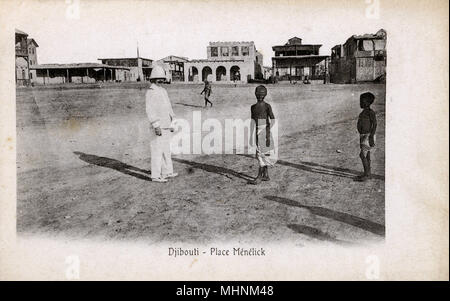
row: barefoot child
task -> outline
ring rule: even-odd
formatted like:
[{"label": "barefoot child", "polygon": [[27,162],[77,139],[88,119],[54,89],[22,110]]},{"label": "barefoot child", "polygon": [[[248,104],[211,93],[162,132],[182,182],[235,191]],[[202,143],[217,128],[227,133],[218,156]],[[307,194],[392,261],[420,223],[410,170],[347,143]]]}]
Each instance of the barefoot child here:
[{"label": "barefoot child", "polygon": [[265,86],[261,85],[255,89],[255,95],[257,99],[257,103],[251,106],[251,117],[252,121],[251,130],[252,140],[254,136],[256,147],[256,158],[258,159],[259,167],[258,176],[254,180],[248,183],[256,185],[262,181],[266,181],[270,180],[268,172],[268,166],[273,166],[276,160],[274,150],[274,144],[270,130],[270,120],[275,119],[271,106],[263,100],[267,94],[267,90]]},{"label": "barefoot child", "polygon": [[370,152],[375,145],[375,134],[377,126],[376,113],[369,107],[374,101],[375,97],[371,92],[367,92],[360,95],[360,106],[363,110],[360,114],[358,119],[357,128],[360,135],[360,158],[361,158],[364,170],[364,174],[356,178],[357,181],[365,181],[370,178],[371,172],[371,166]]},{"label": "barefoot child", "polygon": [[206,83],[205,84],[204,88],[200,94],[201,96],[204,92],[205,108],[206,108],[208,103],[210,103],[211,108],[212,107],[212,103],[209,99],[209,97],[211,93],[211,85],[208,81],[207,78],[204,83]]}]

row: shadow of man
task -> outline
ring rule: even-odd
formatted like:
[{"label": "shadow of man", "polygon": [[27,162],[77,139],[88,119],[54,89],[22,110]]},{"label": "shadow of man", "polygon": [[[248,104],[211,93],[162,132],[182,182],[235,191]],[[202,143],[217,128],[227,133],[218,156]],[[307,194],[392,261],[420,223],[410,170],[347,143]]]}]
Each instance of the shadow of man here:
[{"label": "shadow of man", "polygon": [[368,220],[345,213],[332,210],[327,208],[315,206],[311,206],[305,205],[293,200],[281,197],[273,196],[264,196],[265,199],[273,201],[290,206],[292,206],[309,210],[312,213],[316,215],[332,219],[364,230],[380,236],[385,236],[385,226]]},{"label": "shadow of man", "polygon": [[228,168],[202,163],[191,161],[186,160],[177,158],[173,158],[172,160],[180,163],[192,166],[194,168],[201,169],[208,172],[214,173],[225,176],[229,178],[232,176],[242,179],[247,180],[245,181],[253,180],[254,178],[250,176],[240,172],[238,172]]},{"label": "shadow of man", "polygon": [[151,171],[144,170],[128,164],[122,162],[115,159],[88,154],[81,152],[75,151],[74,154],[76,155],[83,161],[90,164],[109,168],[134,177],[144,180],[151,181],[151,178],[143,174],[151,175]]},{"label": "shadow of man", "polygon": [[350,245],[354,245],[353,243],[337,239],[327,233],[315,228],[304,225],[296,224],[288,224],[287,227],[297,233],[302,234],[321,241],[326,241],[341,245],[349,246]]},{"label": "shadow of man", "polygon": [[[297,169],[319,174],[334,176],[353,179],[357,176],[361,174],[361,173],[355,170],[344,168],[310,162],[301,161],[298,163],[294,163],[283,160],[278,159],[276,163],[277,164],[285,166],[292,167]],[[371,174],[371,178],[380,180],[384,180],[385,178],[384,176],[375,174]],[[245,157],[254,158],[254,155],[243,154],[239,154]]]}]

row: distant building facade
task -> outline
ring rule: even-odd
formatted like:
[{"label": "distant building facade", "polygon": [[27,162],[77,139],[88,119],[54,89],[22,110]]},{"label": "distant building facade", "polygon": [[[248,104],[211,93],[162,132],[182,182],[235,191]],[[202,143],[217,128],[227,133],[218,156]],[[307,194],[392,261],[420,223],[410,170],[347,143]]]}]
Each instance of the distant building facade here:
[{"label": "distant building facade", "polygon": [[184,82],[200,82],[208,79],[213,82],[224,82],[241,81],[245,82],[250,79],[263,78],[263,57],[261,53],[257,51],[254,42],[210,42],[207,48],[207,59],[201,59],[191,60],[184,63]]},{"label": "distant building facade", "polygon": [[15,31],[15,80],[17,85],[29,85],[33,77],[34,73],[30,71],[30,65],[37,64],[37,49],[38,45],[34,39],[29,39],[28,34],[17,29]]},{"label": "distant building facade", "polygon": [[302,80],[307,77],[310,79],[315,79],[322,78],[324,74],[320,66],[323,65],[328,56],[319,54],[321,44],[302,44],[302,39],[297,37],[293,37],[284,45],[273,46],[272,48],[275,54],[272,58],[272,63],[273,75],[279,80]]},{"label": "distant building facade", "polygon": [[31,69],[35,74],[32,80],[33,83],[44,85],[53,84],[78,83],[92,83],[99,82],[118,81],[124,78],[126,73],[130,73],[130,68],[119,66],[112,66],[95,63],[77,63],[75,64],[48,64],[34,65],[30,66]]},{"label": "distant building facade", "polygon": [[386,69],[386,59],[387,55],[386,50],[386,31],[382,29],[375,34],[353,35],[342,45],[337,45],[332,48],[330,67],[330,82],[335,83],[353,83],[380,80],[384,80]]},{"label": "distant building facade", "polygon": [[184,80],[184,74],[185,76],[184,67],[185,63],[189,61],[188,59],[189,58],[171,55],[157,61],[157,63],[162,64],[165,70],[165,71],[170,73],[170,80],[176,82],[183,82]]},{"label": "distant building facade", "polygon": [[117,80],[122,81],[145,81],[149,79],[152,70],[153,60],[144,58],[138,56],[134,58],[99,58],[102,64],[110,66],[122,67],[126,67],[130,72],[124,72],[122,77]]},{"label": "distant building facade", "polygon": [[273,71],[272,67],[266,66],[264,66],[263,69],[263,77],[264,79],[268,79],[272,77]]}]

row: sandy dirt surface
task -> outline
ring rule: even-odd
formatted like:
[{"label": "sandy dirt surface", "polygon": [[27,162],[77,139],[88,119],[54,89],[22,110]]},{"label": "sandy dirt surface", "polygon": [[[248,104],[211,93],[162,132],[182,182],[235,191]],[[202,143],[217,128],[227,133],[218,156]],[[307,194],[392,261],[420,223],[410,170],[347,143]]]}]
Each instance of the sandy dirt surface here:
[{"label": "sandy dirt surface", "polygon": [[[350,85],[291,85],[287,84],[267,85],[269,92],[267,100],[272,105],[279,124],[279,161],[270,171],[271,180],[258,186],[248,185],[247,181],[257,175],[257,162],[253,157],[245,155],[174,155],[174,168],[180,175],[166,184],[150,182],[149,126],[145,114],[144,85],[115,84],[106,87],[74,88],[30,88],[17,90],[17,172],[18,176],[17,207],[17,230],[22,235],[42,234],[67,237],[118,240],[143,240],[151,243],[166,242],[207,243],[233,240],[243,242],[288,240],[301,246],[323,242],[347,245],[361,244],[383,240],[385,231],[384,173],[385,169],[384,139],[385,135],[385,86],[372,84]],[[250,105],[255,102],[254,91],[256,85],[213,85],[213,108],[202,109],[201,85],[172,84],[166,86],[177,116],[192,121],[192,111],[201,111],[203,119],[249,118]],[[377,96],[373,106],[378,118],[377,147],[373,155],[373,179],[361,184],[352,179],[361,172],[356,122],[359,111],[359,93],[372,91]]]}]

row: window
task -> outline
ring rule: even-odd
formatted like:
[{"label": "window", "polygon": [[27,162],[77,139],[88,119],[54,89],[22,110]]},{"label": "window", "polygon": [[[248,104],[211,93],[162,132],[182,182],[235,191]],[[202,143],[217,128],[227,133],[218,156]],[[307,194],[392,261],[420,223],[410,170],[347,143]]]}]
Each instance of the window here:
[{"label": "window", "polygon": [[374,45],[372,41],[373,40],[359,40],[358,43],[358,50],[361,51],[370,51],[374,50]]},{"label": "window", "polygon": [[224,56],[229,56],[229,48],[227,47],[221,47],[221,55]]},{"label": "window", "polygon": [[211,57],[217,57],[218,55],[218,48],[216,47],[211,47]]},{"label": "window", "polygon": [[232,49],[232,54],[230,55],[235,56],[239,56],[239,47],[237,46],[233,46]]},{"label": "window", "polygon": [[241,48],[241,52],[243,56],[248,56],[249,54],[249,47],[247,46],[242,46]]}]

